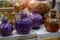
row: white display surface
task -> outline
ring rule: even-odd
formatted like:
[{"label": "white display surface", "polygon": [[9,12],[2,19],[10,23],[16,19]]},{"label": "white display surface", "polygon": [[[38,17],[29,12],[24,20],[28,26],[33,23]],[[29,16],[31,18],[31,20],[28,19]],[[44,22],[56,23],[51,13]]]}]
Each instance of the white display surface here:
[{"label": "white display surface", "polygon": [[50,33],[52,32],[47,32],[45,28],[44,24],[42,24],[40,29],[36,30],[33,31],[37,33],[35,34],[39,34],[37,35],[42,34],[51,34],[60,33],[60,29],[58,32]]},{"label": "white display surface", "polygon": [[[44,24],[42,24],[41,28],[37,30],[34,30],[35,33],[36,31],[37,36],[37,40],[41,40],[48,37],[48,38],[56,38],[60,37],[60,29],[58,32],[50,33],[52,32],[47,32],[45,28],[44,29]],[[52,40],[53,39],[51,39],[51,40]]]},{"label": "white display surface", "polygon": [[27,40],[27,39],[31,40],[29,39],[33,40],[31,39],[36,40],[36,33],[35,35],[34,31],[32,31],[28,34],[23,34],[25,35],[20,34],[16,34],[16,33],[15,29],[11,36],[4,37],[0,36],[0,40]]}]

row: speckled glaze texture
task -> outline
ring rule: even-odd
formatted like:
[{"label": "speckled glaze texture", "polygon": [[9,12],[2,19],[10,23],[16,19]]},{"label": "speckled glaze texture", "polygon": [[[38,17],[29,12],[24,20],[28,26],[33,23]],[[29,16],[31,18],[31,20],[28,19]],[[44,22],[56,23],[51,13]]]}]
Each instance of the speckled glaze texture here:
[{"label": "speckled glaze texture", "polygon": [[8,36],[12,35],[13,29],[12,25],[8,22],[8,19],[4,18],[3,17],[2,22],[0,25],[0,35],[3,36]]},{"label": "speckled glaze texture", "polygon": [[[26,17],[26,14],[22,14],[21,17],[22,18],[17,19],[15,23],[15,26],[18,34],[28,34],[32,28],[32,20],[30,18]],[[23,17],[23,15],[24,15],[24,16]]]},{"label": "speckled glaze texture", "polygon": [[43,19],[42,16],[36,13],[32,13],[30,16],[30,17],[33,22],[33,29],[39,29],[41,24],[42,24]]},{"label": "speckled glaze texture", "polygon": [[0,29],[0,35],[3,36],[8,36],[12,35],[13,29],[12,25],[8,23],[4,24],[5,23],[1,24]]}]

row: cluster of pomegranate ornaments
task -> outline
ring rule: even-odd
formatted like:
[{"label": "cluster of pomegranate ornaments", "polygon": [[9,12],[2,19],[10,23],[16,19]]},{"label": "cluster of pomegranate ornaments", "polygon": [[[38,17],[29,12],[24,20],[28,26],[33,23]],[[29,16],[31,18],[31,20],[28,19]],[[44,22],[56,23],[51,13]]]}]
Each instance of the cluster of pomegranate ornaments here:
[{"label": "cluster of pomegranate ornaments", "polygon": [[[14,3],[15,11],[19,11],[17,12],[24,10],[26,7],[27,9],[28,7],[29,11],[33,11],[31,10],[36,8],[37,10],[38,8],[38,13],[40,14],[44,14],[49,12],[49,11],[52,7],[49,1],[43,0],[16,0],[15,5]],[[12,0],[12,2],[13,2],[13,1]]]},{"label": "cluster of pomegranate ornaments", "polygon": [[[10,0],[11,3],[15,3],[16,4],[17,3],[17,5],[15,5],[17,8],[16,8],[16,11],[17,9],[21,9],[19,11],[20,11],[24,9],[27,7],[31,12],[33,8],[38,7],[39,8],[39,10],[42,10],[45,11],[45,12],[43,12],[44,13],[46,12],[49,11],[50,8],[50,6],[52,7],[53,6],[54,7],[55,6],[55,1],[53,0],[53,2],[52,5],[50,5],[51,3],[49,1],[46,1],[46,0],[15,0],[15,1],[14,0]],[[37,5],[37,3],[39,4]],[[18,5],[20,5],[18,6]],[[39,7],[38,6],[39,5]],[[20,7],[22,7],[20,8]],[[45,9],[45,8],[47,8]],[[18,3],[17,2],[18,2]],[[36,6],[37,5],[37,6]],[[43,7],[42,6],[43,6]],[[47,10],[46,9],[47,9]],[[45,10],[46,10],[46,11]],[[41,11],[42,12],[42,11]]]}]

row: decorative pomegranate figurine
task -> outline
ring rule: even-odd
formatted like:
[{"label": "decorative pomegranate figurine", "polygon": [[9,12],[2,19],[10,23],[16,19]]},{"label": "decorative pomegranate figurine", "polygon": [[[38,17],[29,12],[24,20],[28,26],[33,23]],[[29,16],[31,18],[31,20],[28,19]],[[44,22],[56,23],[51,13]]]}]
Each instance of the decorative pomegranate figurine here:
[{"label": "decorative pomegranate figurine", "polygon": [[56,12],[55,14],[56,11],[55,10],[51,10],[50,15],[46,16],[45,23],[45,27],[48,32],[57,32],[59,29],[59,24],[58,21],[60,21],[56,19]]},{"label": "decorative pomegranate figurine", "polygon": [[[37,3],[39,3],[36,8],[38,9],[38,13],[41,14],[43,14],[48,13],[51,8],[51,4],[47,1],[40,1]],[[46,8],[46,9],[45,10],[45,8]]]},{"label": "decorative pomegranate figurine", "polygon": [[18,34],[26,34],[30,33],[30,32],[32,28],[32,20],[26,16],[28,15],[24,13],[23,13],[19,16],[22,16],[20,18],[16,20],[15,25],[16,29]]},{"label": "decorative pomegranate figurine", "polygon": [[29,16],[33,22],[33,29],[39,29],[43,21],[43,17],[37,13],[37,9],[34,9],[32,13],[32,14],[29,15]]},{"label": "decorative pomegranate figurine", "polygon": [[55,19],[47,19],[47,21],[45,21],[45,27],[48,32],[57,32],[59,29],[59,25],[57,24],[59,24],[57,20]]},{"label": "decorative pomegranate figurine", "polygon": [[0,25],[0,35],[3,36],[8,36],[12,35],[13,29],[12,25],[8,22],[8,19],[4,18],[3,17],[2,22]]},{"label": "decorative pomegranate figurine", "polygon": [[34,0],[30,0],[30,2],[28,4],[27,8],[31,11],[37,7],[38,3],[38,1]]},{"label": "decorative pomegranate figurine", "polygon": [[[28,4],[28,8],[31,12],[33,10],[31,9],[37,8],[39,13],[40,14],[44,14],[49,12],[52,7],[55,8],[53,7],[55,7],[55,2],[54,0],[52,6],[51,7],[51,3],[48,1],[43,1],[31,0]],[[53,6],[53,5],[54,5],[54,6]]]}]

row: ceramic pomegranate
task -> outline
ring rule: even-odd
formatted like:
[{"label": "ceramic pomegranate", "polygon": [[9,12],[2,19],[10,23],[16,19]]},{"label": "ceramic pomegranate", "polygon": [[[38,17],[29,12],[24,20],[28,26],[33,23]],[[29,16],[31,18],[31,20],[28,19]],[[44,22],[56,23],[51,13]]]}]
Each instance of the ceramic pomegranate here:
[{"label": "ceramic pomegranate", "polygon": [[48,32],[58,32],[59,28],[59,25],[57,24],[59,24],[57,20],[55,19],[54,19],[50,18],[52,19],[47,19],[47,21],[45,21],[45,27]]},{"label": "ceramic pomegranate", "polygon": [[[43,14],[48,12],[51,8],[50,6],[51,6],[49,2],[47,1],[33,1],[35,0],[31,1],[28,3],[28,8],[31,12],[33,8],[34,10],[34,8],[38,9],[39,14]],[[46,9],[45,10],[45,8],[46,8]]]},{"label": "ceramic pomegranate", "polygon": [[[36,8],[38,9],[38,13],[41,14],[43,14],[48,13],[51,8],[51,6],[49,2],[47,1],[39,1],[39,3]],[[46,8],[46,9],[45,10],[45,8]]]},{"label": "ceramic pomegranate", "polygon": [[44,0],[46,1],[41,1],[33,0],[28,3],[28,8],[31,12],[34,8],[38,9],[38,13],[41,14],[45,14],[49,12],[51,8],[54,8],[55,6],[55,1],[53,0],[53,1],[52,5],[49,1]]},{"label": "ceramic pomegranate", "polygon": [[43,21],[43,17],[37,13],[36,14],[36,10],[35,9],[32,13],[32,14],[29,15],[29,16],[33,22],[33,29],[39,29]]},{"label": "ceramic pomegranate", "polygon": [[38,1],[34,0],[30,0],[27,7],[29,10],[30,11],[31,11],[37,7],[38,3]]},{"label": "ceramic pomegranate", "polygon": [[56,19],[56,15],[57,15],[55,10],[50,10],[52,11],[48,14],[50,15],[46,15],[45,23],[45,27],[48,32],[57,32],[59,29],[59,25],[58,21],[60,20]]},{"label": "ceramic pomegranate", "polygon": [[32,28],[32,20],[26,16],[28,15],[23,13],[19,16],[22,16],[20,18],[16,20],[15,25],[16,29],[18,34],[26,34],[30,33],[30,32]]},{"label": "ceramic pomegranate", "polygon": [[12,35],[13,29],[12,25],[11,25],[5,17],[4,19],[3,17],[2,22],[0,25],[1,25],[0,28],[0,35],[3,36],[8,36]]}]

